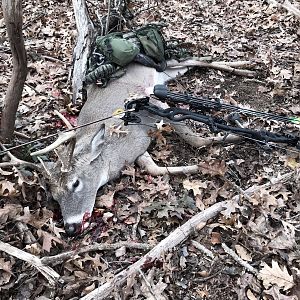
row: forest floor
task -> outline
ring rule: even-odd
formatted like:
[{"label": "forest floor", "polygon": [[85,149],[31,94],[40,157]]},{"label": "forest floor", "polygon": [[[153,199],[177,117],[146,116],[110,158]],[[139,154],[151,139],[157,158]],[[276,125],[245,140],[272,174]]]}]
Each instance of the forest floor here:
[{"label": "forest floor", "polygon": [[[274,299],[300,299],[300,222],[299,151],[283,146],[266,149],[253,141],[244,143],[215,145],[202,149],[193,148],[182,141],[172,132],[165,130],[151,146],[150,153],[159,165],[197,164],[203,168],[198,174],[187,176],[150,176],[135,165],[127,166],[119,179],[104,186],[98,193],[94,217],[90,229],[72,239],[65,236],[58,211],[48,209],[47,203],[50,198],[46,183],[41,174],[33,170],[16,167],[0,169],[0,241],[41,258],[75,250],[75,254],[62,261],[50,262],[49,266],[61,276],[61,282],[53,286],[32,264],[0,250],[0,299],[78,299],[108,281],[142,257],[153,247],[197,213],[222,200],[238,199],[230,214],[221,213],[186,238],[183,242],[128,280],[124,286],[118,286],[108,299]],[[213,61],[239,61],[250,60],[257,77],[253,79],[211,69],[195,69],[169,85],[172,90],[216,98],[287,116],[299,116],[300,112],[300,25],[300,21],[292,14],[265,1],[193,0],[135,1],[130,5],[139,24],[162,21],[168,25],[164,29],[165,37],[182,39],[196,56],[212,56]],[[69,115],[76,110],[70,107],[71,92],[69,75],[72,63],[72,53],[76,38],[76,29],[71,1],[23,1],[25,44],[28,56],[28,75],[17,117],[16,131],[24,135],[16,135],[15,144],[20,144],[39,137],[62,130],[63,126],[52,112],[56,109],[67,114],[70,120],[76,121],[76,115]],[[0,11],[0,103],[1,107],[12,70],[11,56],[2,11]],[[252,120],[256,126],[279,131],[296,128],[265,120]],[[49,142],[45,141],[13,151],[14,155],[25,160],[30,159],[29,152]],[[115,245],[112,249],[96,250],[76,254],[77,250],[94,243]],[[102,6],[92,0],[87,3],[95,22],[97,9],[100,14],[106,13]],[[225,244],[253,270],[244,266],[226,250]],[[208,131],[195,124],[190,124],[195,131],[208,135]],[[243,191],[256,186],[254,193],[247,197]],[[199,244],[211,251],[211,257],[199,248]],[[52,154],[42,158],[48,160],[56,157]],[[116,246],[118,242],[127,242],[127,246]],[[137,248],[133,242],[142,244],[144,249]],[[300,1],[293,1],[294,5],[300,9]]]}]

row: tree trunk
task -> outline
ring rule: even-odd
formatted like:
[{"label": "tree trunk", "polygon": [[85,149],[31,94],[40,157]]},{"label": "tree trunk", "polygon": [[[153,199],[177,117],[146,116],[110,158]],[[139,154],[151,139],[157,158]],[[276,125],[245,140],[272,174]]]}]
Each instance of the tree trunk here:
[{"label": "tree trunk", "polygon": [[77,34],[77,38],[76,45],[73,52],[73,68],[72,75],[73,77],[72,81],[73,95],[72,102],[75,103],[77,98],[82,98],[82,94],[83,82],[85,79],[88,57],[90,55],[90,51],[94,36],[95,32],[94,30],[94,26],[89,16],[85,0],[72,0],[73,4],[78,35]]},{"label": "tree trunk", "polygon": [[1,138],[7,141],[11,139],[13,135],[17,110],[22,94],[23,87],[27,76],[27,60],[22,31],[22,0],[2,0],[2,5],[5,23],[9,40],[13,59],[13,69],[11,78],[4,101],[1,123]]}]

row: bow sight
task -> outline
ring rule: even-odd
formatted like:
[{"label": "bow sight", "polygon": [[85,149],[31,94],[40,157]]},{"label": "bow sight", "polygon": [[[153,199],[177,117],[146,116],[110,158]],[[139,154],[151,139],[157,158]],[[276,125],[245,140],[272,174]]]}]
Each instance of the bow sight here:
[{"label": "bow sight", "polygon": [[[268,120],[278,121],[293,124],[300,124],[300,117],[290,117],[282,116],[271,113],[261,112],[254,110],[223,103],[218,99],[199,98],[190,95],[170,92],[165,85],[156,85],[154,88],[154,96],[159,100],[163,102],[167,102],[171,107],[163,109],[149,102],[149,97],[130,100],[125,105],[126,110],[133,110],[136,112],[144,110],[156,115],[166,118],[172,121],[178,122],[190,119],[207,125],[209,129],[212,133],[216,133],[223,132],[235,134],[244,138],[253,140],[262,145],[270,145],[267,143],[282,143],[300,149],[299,137],[288,133],[287,134],[275,133],[265,130],[260,130],[245,128],[241,125],[240,118],[240,114],[245,115],[249,115]],[[132,122],[137,123],[141,122],[138,116],[130,111],[128,111],[123,118],[125,125]],[[213,113],[223,111],[231,112],[229,116],[225,119],[214,116]],[[176,104],[182,104],[189,105],[189,109],[184,109],[173,106]],[[226,142],[226,135],[224,139]]]}]

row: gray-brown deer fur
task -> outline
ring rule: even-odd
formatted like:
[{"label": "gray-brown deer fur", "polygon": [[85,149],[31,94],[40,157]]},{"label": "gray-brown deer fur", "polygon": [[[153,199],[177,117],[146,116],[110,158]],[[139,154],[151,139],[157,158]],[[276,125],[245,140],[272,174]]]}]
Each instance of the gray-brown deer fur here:
[{"label": "gray-brown deer fur", "polygon": [[[148,135],[149,127],[141,124],[153,123],[153,119],[144,114],[140,124],[126,127],[129,133],[125,135],[118,136],[114,134],[110,135],[109,129],[114,125],[123,124],[120,119],[112,118],[107,120],[102,123],[98,123],[76,130],[76,142],[69,172],[56,174],[52,181],[51,189],[53,197],[60,205],[67,233],[74,234],[82,225],[84,216],[90,216],[94,206],[97,190],[109,181],[119,176],[126,163],[132,163],[140,156],[146,152],[151,140]],[[124,100],[134,94],[143,95],[147,95],[152,92],[154,84],[162,84],[176,76],[179,72],[184,73],[187,68],[182,68],[166,70],[168,76],[164,73],[159,73],[151,68],[136,64],[131,64],[127,69],[126,74],[120,78],[111,80],[106,88],[100,88],[94,85],[88,87],[87,101],[84,105],[79,115],[78,121],[78,125],[86,124],[92,121],[108,117],[112,115],[116,109],[124,107]]]}]

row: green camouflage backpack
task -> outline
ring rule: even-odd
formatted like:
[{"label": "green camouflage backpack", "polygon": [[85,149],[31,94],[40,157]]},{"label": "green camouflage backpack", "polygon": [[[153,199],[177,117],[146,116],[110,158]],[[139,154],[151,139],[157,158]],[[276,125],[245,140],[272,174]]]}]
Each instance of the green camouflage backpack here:
[{"label": "green camouflage backpack", "polygon": [[115,32],[117,33],[112,33],[102,36],[96,38],[96,44],[97,50],[103,54],[106,58],[109,63],[114,63],[118,65],[123,67],[130,63],[135,57],[139,52],[139,47],[130,41],[123,38],[123,34],[119,32]]},{"label": "green camouflage backpack", "polygon": [[149,24],[137,30],[136,31],[137,36],[143,47],[143,49],[146,55],[152,58],[158,62],[164,62],[165,60],[165,42],[163,37],[157,26],[156,26],[152,24]]}]

